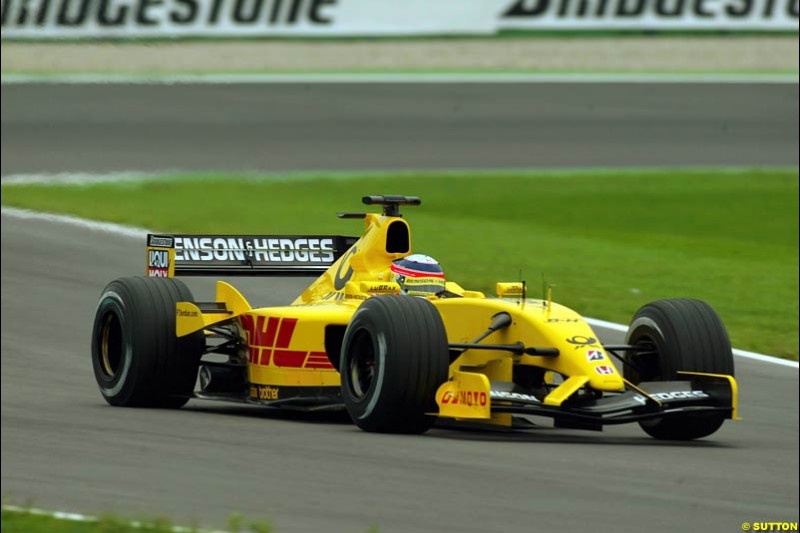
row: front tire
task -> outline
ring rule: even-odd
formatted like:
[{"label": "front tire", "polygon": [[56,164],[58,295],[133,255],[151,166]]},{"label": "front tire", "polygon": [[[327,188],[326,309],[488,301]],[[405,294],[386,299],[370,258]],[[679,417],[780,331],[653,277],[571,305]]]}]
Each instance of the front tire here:
[{"label": "front tire", "polygon": [[[726,329],[713,308],[705,302],[692,299],[669,299],[649,303],[638,310],[631,323],[626,338],[626,344],[643,346],[643,350],[631,353],[629,357],[638,372],[627,365],[624,370],[624,377],[635,384],[648,381],[669,381],[682,379],[678,371],[702,372],[734,375],[734,366],[732,352]],[[640,422],[642,429],[652,437],[664,440],[690,440],[705,437],[717,431],[725,419],[719,414],[703,414],[698,415],[651,420]]]},{"label": "front tire", "polygon": [[194,390],[199,362],[205,346],[203,331],[179,338],[175,334],[175,303],[182,301],[194,302],[189,288],[179,280],[163,278],[130,277],[117,279],[106,286],[100,298],[95,317],[92,336],[92,362],[96,380],[103,396],[109,404],[116,406],[178,408],[186,403]]},{"label": "front tire", "polygon": [[353,317],[345,333],[342,348],[340,366],[342,398],[350,416],[360,429],[371,432],[419,434],[427,431],[435,421],[435,417],[425,413],[436,412],[435,394],[439,386],[448,379],[449,355],[446,333],[441,317],[434,305],[425,299],[409,296],[389,295],[372,297],[362,304]]}]

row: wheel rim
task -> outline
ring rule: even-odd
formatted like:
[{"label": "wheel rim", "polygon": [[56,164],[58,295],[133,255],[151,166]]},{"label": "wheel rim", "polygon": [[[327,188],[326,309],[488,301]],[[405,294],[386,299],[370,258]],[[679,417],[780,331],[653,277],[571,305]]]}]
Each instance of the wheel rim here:
[{"label": "wheel rim", "polygon": [[107,313],[103,320],[103,324],[101,332],[101,368],[106,378],[113,379],[119,370],[123,352],[123,340],[121,323],[115,313]]},{"label": "wheel rim", "polygon": [[376,365],[375,350],[373,340],[370,334],[364,330],[359,330],[353,338],[349,360],[348,374],[349,392],[357,401],[364,399],[369,391],[375,376]]}]

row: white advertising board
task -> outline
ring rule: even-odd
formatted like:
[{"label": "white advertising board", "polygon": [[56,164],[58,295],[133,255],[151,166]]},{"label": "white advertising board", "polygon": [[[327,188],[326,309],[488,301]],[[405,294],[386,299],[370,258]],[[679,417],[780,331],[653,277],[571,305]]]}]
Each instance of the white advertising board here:
[{"label": "white advertising board", "polygon": [[798,0],[2,0],[2,37],[6,39],[152,38],[189,37],[359,37],[421,35],[490,35],[503,30],[712,30],[739,30],[798,31]]},{"label": "white advertising board", "polygon": [[508,0],[499,14],[498,29],[556,30],[595,29],[676,30],[749,30],[798,31],[798,0]]},{"label": "white advertising board", "polygon": [[79,38],[218,37],[271,37],[319,37],[445,34],[492,34],[495,30],[496,2],[444,0],[2,0],[2,37],[16,39]]}]

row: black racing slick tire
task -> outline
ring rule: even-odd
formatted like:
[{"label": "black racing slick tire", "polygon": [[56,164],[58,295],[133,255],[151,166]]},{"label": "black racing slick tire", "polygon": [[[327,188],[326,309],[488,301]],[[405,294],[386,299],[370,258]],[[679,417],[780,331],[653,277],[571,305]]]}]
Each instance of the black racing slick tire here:
[{"label": "black racing slick tire", "polygon": [[101,295],[94,321],[91,350],[94,373],[102,395],[109,404],[116,406],[177,408],[183,406],[192,395],[196,381],[199,362],[205,347],[204,335],[202,331],[178,338],[175,331],[176,302],[184,301],[193,302],[192,294],[182,281],[166,278],[129,277],[115,280],[106,286]]},{"label": "black racing slick tire", "polygon": [[[732,351],[727,332],[720,318],[711,306],[703,301],[691,299],[668,299],[649,303],[638,310],[631,323],[626,338],[627,345],[642,346],[641,350],[629,354],[631,365],[624,368],[624,377],[636,385],[641,382],[681,380],[678,371],[702,372],[733,375],[734,367]],[[723,415],[713,414],[697,415],[644,421],[639,424],[645,432],[656,439],[669,440],[692,440],[707,436],[718,430],[724,420]]]},{"label": "black racing slick tire", "polygon": [[438,311],[431,302],[418,297],[398,295],[374,296],[364,302],[355,313],[345,333],[340,360],[341,388],[343,401],[354,423],[363,430],[371,432],[418,434],[427,431],[435,421],[435,416],[426,413],[436,412],[435,394],[439,386],[447,380],[449,364],[448,344],[444,325]]}]

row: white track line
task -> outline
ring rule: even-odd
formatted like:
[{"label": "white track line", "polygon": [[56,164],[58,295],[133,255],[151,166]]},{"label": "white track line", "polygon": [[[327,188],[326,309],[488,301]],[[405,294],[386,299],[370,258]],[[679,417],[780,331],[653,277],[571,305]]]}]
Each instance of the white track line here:
[{"label": "white track line", "polygon": [[119,172],[96,173],[82,172],[68,172],[46,173],[16,174],[0,177],[1,185],[47,185],[51,184],[70,185],[86,185],[117,182],[143,182],[158,179],[159,175],[138,171],[121,171]]},{"label": "white track line", "polygon": [[[757,353],[734,348],[733,351],[734,355],[744,358],[771,363],[794,368],[800,368],[800,363],[772,356]],[[628,327],[624,325],[593,318],[585,317],[585,319],[590,325],[604,328],[620,332],[627,333]]]},{"label": "white track line", "polygon": [[[400,170],[372,169],[362,170],[262,172],[258,171],[237,171],[230,174],[238,179],[259,182],[270,182],[294,180],[317,180],[323,178],[333,180],[344,180],[407,176],[433,173],[448,177],[473,176],[496,177],[520,175],[534,179],[540,177],[584,176],[601,177],[608,175],[644,175],[674,171],[701,173],[711,170],[733,176],[737,176],[752,173],[754,168],[744,167],[702,166],[669,167],[657,166],[634,166],[630,167],[546,167],[533,169],[528,167],[493,169],[485,169],[420,167]],[[9,174],[0,177],[0,186],[51,185],[64,185],[81,186],[125,182],[129,183],[213,179],[209,173],[175,169],[162,169],[150,172],[128,170],[105,172],[70,172]],[[757,167],[798,173],[798,166]],[[225,172],[217,172],[219,176]]]},{"label": "white track line", "polygon": [[[61,520],[80,522],[98,522],[99,519],[95,516],[85,515],[79,513],[56,511],[52,511],[35,508],[30,508],[3,504],[2,509],[6,511],[29,514],[32,515],[49,517]],[[205,533],[229,533],[221,530],[209,530],[185,527],[183,526],[173,526],[170,530],[176,533],[192,532]],[[130,521],[129,524],[135,528],[143,528],[149,524],[138,521]]]},{"label": "white track line", "polygon": [[730,83],[734,84],[755,83],[798,84],[799,74],[718,74],[622,73],[468,73],[305,73],[283,74],[256,73],[230,74],[215,73],[201,74],[111,74],[90,73],[33,75],[27,74],[1,74],[0,81],[3,85],[20,84],[236,84],[327,83],[702,83]]},{"label": "white track line", "polygon": [[102,222],[66,215],[46,213],[11,207],[2,206],[0,209],[0,214],[24,220],[38,220],[63,225],[68,225],[90,230],[117,235],[140,239],[145,239],[148,233],[159,233],[147,229],[106,222]]},{"label": "white track line", "polygon": [[[21,219],[38,220],[66,225],[70,225],[86,229],[130,237],[144,240],[148,233],[159,233],[151,230],[111,223],[99,222],[72,216],[45,213],[11,207],[1,206],[0,211],[2,215]],[[756,353],[738,349],[733,349],[733,353],[739,357],[795,368],[800,368],[800,363],[768,355]],[[621,332],[627,332],[627,326],[594,318],[584,317],[589,324]]]}]

